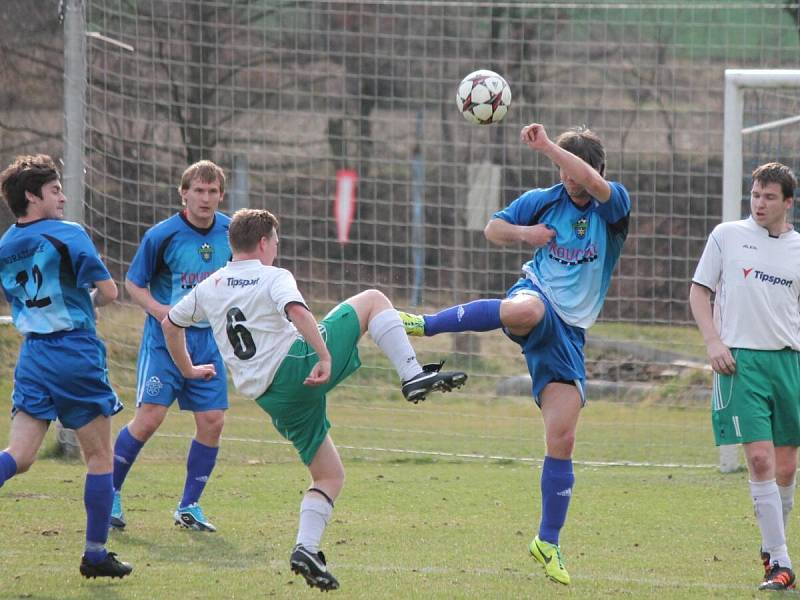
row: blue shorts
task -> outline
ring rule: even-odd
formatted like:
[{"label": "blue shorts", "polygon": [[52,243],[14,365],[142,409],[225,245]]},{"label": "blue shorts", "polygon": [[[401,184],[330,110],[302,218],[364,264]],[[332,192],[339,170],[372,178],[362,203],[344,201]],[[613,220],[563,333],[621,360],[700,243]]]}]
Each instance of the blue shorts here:
[{"label": "blue shorts", "polygon": [[21,411],[38,420],[52,421],[58,418],[66,428],[79,429],[101,415],[109,417],[122,410],[123,406],[109,384],[105,346],[92,330],[75,330],[44,335],[30,334],[26,336],[20,348],[18,361],[15,369],[12,399],[12,414]]},{"label": "blue shorts", "polygon": [[538,287],[528,279],[522,278],[506,292],[508,299],[522,293],[533,295],[542,300],[545,309],[542,321],[526,336],[516,336],[506,332],[508,337],[519,344],[525,357],[532,380],[532,392],[537,405],[541,406],[540,393],[548,383],[568,383],[576,386],[580,395],[581,403],[585,405],[585,369],[583,349],[585,342],[585,330],[565,323],[554,310],[550,302]]},{"label": "blue shorts", "polygon": [[[214,364],[218,375],[210,380],[190,379],[184,378],[170,356],[159,325],[153,326],[154,319],[148,318],[143,333],[137,365],[137,408],[143,404],[154,404],[169,406],[177,399],[180,409],[195,412],[203,412],[213,410],[226,410],[228,406],[228,395],[224,364],[215,342],[210,328],[198,328],[192,327],[185,329],[187,347],[193,364]],[[155,327],[160,329],[153,331]]]}]

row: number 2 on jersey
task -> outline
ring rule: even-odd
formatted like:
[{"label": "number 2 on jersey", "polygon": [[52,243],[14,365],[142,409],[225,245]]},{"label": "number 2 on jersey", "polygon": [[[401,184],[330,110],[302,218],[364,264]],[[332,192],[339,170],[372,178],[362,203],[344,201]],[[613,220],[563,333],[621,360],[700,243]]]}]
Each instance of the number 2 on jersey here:
[{"label": "number 2 on jersey", "polygon": [[[36,288],[33,298],[28,297],[25,302],[26,307],[31,308],[42,308],[48,306],[52,303],[51,298],[47,296],[40,298],[38,296],[43,284],[43,275],[38,265],[34,265],[31,271],[32,278]],[[29,281],[29,276],[27,270],[22,270],[17,273],[16,278],[16,283],[20,285],[28,296],[27,289],[27,284]]]},{"label": "number 2 on jersey", "polygon": [[229,340],[233,348],[235,356],[243,360],[247,360],[253,357],[256,352],[256,347],[251,332],[241,323],[246,322],[246,317],[238,307],[232,307],[226,314],[226,332]]}]

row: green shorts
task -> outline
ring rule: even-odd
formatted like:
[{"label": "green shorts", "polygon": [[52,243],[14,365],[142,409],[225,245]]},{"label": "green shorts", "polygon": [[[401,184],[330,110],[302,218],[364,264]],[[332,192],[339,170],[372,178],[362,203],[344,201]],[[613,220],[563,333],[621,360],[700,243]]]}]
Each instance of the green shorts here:
[{"label": "green shorts", "polygon": [[361,334],[358,316],[350,304],[342,303],[329,312],[319,324],[322,336],[332,357],[332,372],[328,382],[320,386],[307,386],[302,383],[318,360],[317,354],[303,338],[296,340],[279,367],[271,384],[256,401],[262,409],[269,414],[275,427],[282,436],[292,442],[304,464],[309,465],[327,435],[330,425],[326,415],[326,393],[358,369],[361,364],[357,348],[357,344]]},{"label": "green shorts", "polygon": [[774,351],[739,349],[730,349],[736,361],[736,372],[732,375],[714,374],[712,401],[712,422],[717,446],[762,441],[772,441],[775,446],[800,446],[800,353],[789,348]]}]

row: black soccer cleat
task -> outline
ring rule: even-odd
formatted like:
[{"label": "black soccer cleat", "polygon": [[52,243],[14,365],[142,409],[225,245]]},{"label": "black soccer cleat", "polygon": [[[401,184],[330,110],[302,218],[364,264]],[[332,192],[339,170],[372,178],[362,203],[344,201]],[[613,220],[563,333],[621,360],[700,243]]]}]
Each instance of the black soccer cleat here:
[{"label": "black soccer cleat", "polygon": [[410,402],[417,403],[425,399],[430,392],[435,391],[447,392],[460,387],[467,381],[467,373],[456,371],[441,372],[444,361],[439,363],[432,363],[423,365],[423,371],[414,377],[402,383],[402,392],[405,398]]},{"label": "black soccer cleat", "polygon": [[322,552],[312,553],[299,543],[294,548],[290,558],[290,564],[291,570],[295,573],[303,576],[307,584],[311,587],[316,587],[322,591],[335,590],[339,588],[339,584],[337,580],[327,569],[325,556]]},{"label": "black soccer cleat", "polygon": [[87,560],[85,554],[82,558],[80,566],[80,572],[83,577],[87,578],[106,577],[117,578],[122,578],[130,574],[134,567],[128,563],[122,562],[117,559],[116,553],[112,552],[108,552],[105,558],[99,563],[91,563]]},{"label": "black soccer cleat", "polygon": [[795,580],[795,573],[789,568],[780,566],[777,562],[774,562],[764,580],[759,586],[758,590],[763,590],[782,591],[794,588]]},{"label": "black soccer cleat", "polygon": [[771,560],[770,553],[766,552],[762,549],[760,552],[760,556],[762,564],[763,565],[765,574],[764,577],[765,581],[769,577],[771,569]]}]

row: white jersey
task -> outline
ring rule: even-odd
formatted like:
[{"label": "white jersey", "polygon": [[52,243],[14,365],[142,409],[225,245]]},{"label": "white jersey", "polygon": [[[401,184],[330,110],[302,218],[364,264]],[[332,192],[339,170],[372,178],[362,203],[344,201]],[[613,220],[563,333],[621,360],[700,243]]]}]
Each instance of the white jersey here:
[{"label": "white jersey", "polygon": [[715,292],[714,322],[723,343],[728,347],[761,350],[776,350],[789,347],[800,351],[800,233],[792,229],[776,237],[771,237],[766,229],[758,225],[752,218],[723,223],[712,230],[692,281]]},{"label": "white jersey", "polygon": [[169,311],[169,321],[182,328],[207,320],[211,325],[216,342],[224,361],[231,371],[234,384],[241,393],[251,398],[259,397],[272,382],[278,368],[299,334],[294,326],[286,317],[285,308],[291,302],[306,304],[291,273],[284,269],[264,265],[258,260],[232,261],[199,284]]}]

